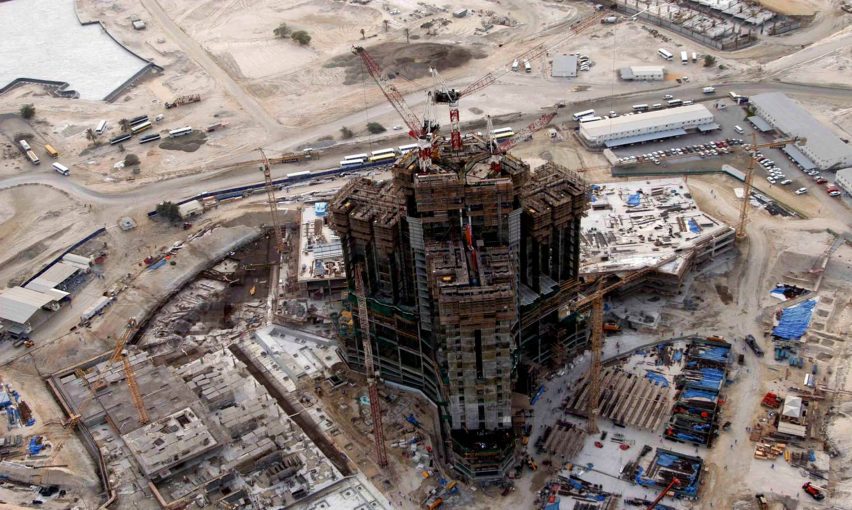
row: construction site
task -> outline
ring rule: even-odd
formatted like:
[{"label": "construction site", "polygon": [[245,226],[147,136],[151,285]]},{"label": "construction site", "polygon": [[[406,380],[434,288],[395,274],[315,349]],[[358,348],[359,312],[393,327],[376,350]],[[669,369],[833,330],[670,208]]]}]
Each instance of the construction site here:
[{"label": "construction site", "polygon": [[[0,501],[11,508],[299,510],[438,509],[622,510],[796,510],[852,508],[852,384],[847,376],[852,312],[852,194],[840,178],[851,160],[848,4],[813,0],[617,2],[451,0],[445,3],[364,0],[235,4],[178,0],[33,2],[0,1],[0,23],[11,43],[0,55],[17,60],[0,75],[0,404]],[[801,132],[766,96],[798,106],[812,133]],[[655,71],[634,81],[619,78],[625,68]],[[832,162],[819,173],[806,157]]]}]

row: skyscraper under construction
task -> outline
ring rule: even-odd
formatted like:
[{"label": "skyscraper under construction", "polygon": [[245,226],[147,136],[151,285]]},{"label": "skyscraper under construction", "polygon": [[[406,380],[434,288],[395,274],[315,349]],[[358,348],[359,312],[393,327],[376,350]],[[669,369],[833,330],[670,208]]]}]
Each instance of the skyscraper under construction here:
[{"label": "skyscraper under construction", "polygon": [[[332,227],[341,238],[350,289],[354,289],[353,270],[362,267],[373,351],[382,379],[422,391],[438,407],[444,442],[441,446],[458,475],[472,481],[487,481],[503,477],[512,465],[516,433],[513,427],[511,396],[516,387],[526,392],[533,386],[537,368],[556,359],[558,363],[585,347],[587,334],[575,315],[559,320],[559,306],[577,293],[581,219],[588,202],[585,184],[577,174],[550,162],[531,172],[529,165],[510,155],[488,150],[488,142],[472,138],[457,152],[443,145],[425,169],[414,151],[401,157],[393,169],[393,179],[381,182],[356,178],[337,193],[330,206]],[[352,368],[364,370],[363,335],[358,327],[345,342],[345,357]]]}]

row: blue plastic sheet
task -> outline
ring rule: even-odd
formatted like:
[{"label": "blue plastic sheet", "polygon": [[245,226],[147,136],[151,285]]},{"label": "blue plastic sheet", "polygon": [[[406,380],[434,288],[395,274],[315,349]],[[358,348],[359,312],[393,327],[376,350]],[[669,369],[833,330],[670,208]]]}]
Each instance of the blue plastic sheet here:
[{"label": "blue plastic sheet", "polygon": [[686,399],[699,398],[703,398],[713,401],[717,398],[717,393],[698,389],[685,389],[682,394],[682,398]]},{"label": "blue plastic sheet", "polygon": [[730,352],[730,348],[726,347],[713,347],[707,349],[702,352],[696,354],[694,357],[700,359],[711,361],[723,362],[727,361]]},{"label": "blue plastic sheet", "polygon": [[11,400],[8,394],[4,391],[0,391],[0,408],[5,408],[10,406],[11,404]]},{"label": "blue plastic sheet", "polygon": [[816,304],[816,300],[810,299],[798,305],[790,307],[784,310],[778,325],[773,330],[773,335],[780,338],[788,340],[799,340],[808,329],[812,314]]},{"label": "blue plastic sheet", "polygon": [[627,206],[632,207],[639,206],[641,203],[641,196],[642,195],[639,193],[628,195]]},{"label": "blue plastic sheet", "polygon": [[664,387],[669,387],[669,383],[666,377],[662,374],[658,372],[650,370],[646,370],[646,378],[656,385]]},{"label": "blue plastic sheet", "polygon": [[700,227],[694,219],[689,219],[687,223],[688,223],[689,230],[693,233],[697,233],[696,234],[701,232],[701,228]]},{"label": "blue plastic sheet", "polygon": [[682,358],[682,351],[675,351],[673,355],[673,360],[677,362],[680,362]]}]

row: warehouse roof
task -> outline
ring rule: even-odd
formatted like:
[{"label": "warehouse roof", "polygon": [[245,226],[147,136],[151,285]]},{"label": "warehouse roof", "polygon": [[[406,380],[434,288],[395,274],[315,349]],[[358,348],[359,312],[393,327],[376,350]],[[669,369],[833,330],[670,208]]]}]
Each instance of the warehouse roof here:
[{"label": "warehouse roof", "polygon": [[55,300],[55,297],[43,293],[21,287],[15,287],[4,290],[0,295],[0,319],[4,319],[16,323],[21,324],[25,323],[43,306]]},{"label": "warehouse roof", "polygon": [[833,131],[817,120],[807,111],[807,110],[781,92],[771,92],[750,96],[750,102],[757,107],[772,112],[774,117],[773,122],[778,129],[790,136],[799,136],[807,138],[806,147],[821,158],[829,162],[829,166],[840,163],[842,159],[852,157],[852,148],[841,140]]},{"label": "warehouse roof", "polygon": [[806,171],[811,170],[816,168],[816,165],[795,146],[791,144],[787,144],[781,150],[794,160],[802,169]]},{"label": "warehouse roof", "polygon": [[670,130],[660,131],[652,133],[648,133],[640,135],[636,135],[623,138],[619,138],[614,140],[607,140],[605,143],[606,147],[611,148],[654,140],[659,140],[674,137],[686,135],[686,131],[682,129],[672,129]]},{"label": "warehouse roof", "polygon": [[660,74],[664,74],[665,71],[663,66],[629,66],[619,70],[620,77],[625,80],[633,80],[637,75]]},{"label": "warehouse roof", "polygon": [[[637,114],[582,123],[580,127],[580,132],[586,139],[595,139],[608,134],[653,127],[662,127],[669,123],[675,123],[696,120],[709,119],[708,122],[712,121],[713,115],[704,105],[695,104]],[[681,126],[670,126],[673,128]]]},{"label": "warehouse roof", "polygon": [[556,77],[565,76],[576,76],[578,65],[578,59],[577,55],[572,54],[570,55],[558,55],[554,57],[553,61],[551,74]]},{"label": "warehouse roof", "polygon": [[75,274],[80,269],[68,263],[60,262],[52,266],[46,271],[24,286],[28,289],[43,292],[53,289]]}]

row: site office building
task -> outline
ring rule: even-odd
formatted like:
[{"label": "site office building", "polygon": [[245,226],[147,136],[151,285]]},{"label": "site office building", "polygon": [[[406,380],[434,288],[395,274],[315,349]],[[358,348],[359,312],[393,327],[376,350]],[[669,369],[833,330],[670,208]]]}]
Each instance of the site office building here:
[{"label": "site office building", "polygon": [[[511,403],[512,390],[532,393],[537,386],[537,371],[555,357],[565,361],[586,347],[587,333],[580,315],[558,318],[559,304],[575,295],[578,282],[580,219],[588,205],[585,184],[575,173],[549,163],[531,175],[528,165],[511,156],[502,156],[500,177],[488,178],[484,146],[466,145],[459,154],[448,149],[428,174],[419,173],[415,153],[403,156],[394,168],[394,180],[379,183],[366,179],[354,180],[338,192],[330,205],[330,224],[341,240],[350,292],[354,290],[353,266],[366,267],[365,284],[369,310],[370,338],[382,380],[419,390],[438,407],[443,444],[437,445],[459,476],[473,483],[501,479],[514,466],[519,423],[513,422]],[[363,348],[356,298],[350,293],[349,300],[353,314],[353,331],[344,337],[345,357],[351,368],[364,371]],[[473,158],[484,162],[462,171]],[[477,165],[485,165],[485,172],[473,177]]]}]

